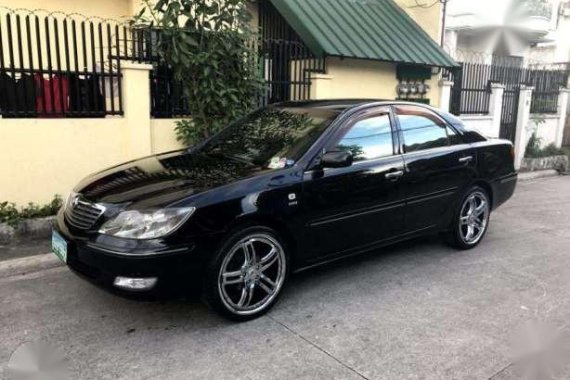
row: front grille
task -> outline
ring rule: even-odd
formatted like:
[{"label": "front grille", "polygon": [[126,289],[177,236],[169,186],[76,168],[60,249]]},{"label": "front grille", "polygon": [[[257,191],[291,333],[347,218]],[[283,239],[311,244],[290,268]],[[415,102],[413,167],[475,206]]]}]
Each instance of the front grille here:
[{"label": "front grille", "polygon": [[87,230],[93,227],[99,218],[104,212],[105,208],[99,205],[81,200],[77,196],[74,200],[73,198],[66,207],[65,216],[66,221],[72,226],[78,229]]}]

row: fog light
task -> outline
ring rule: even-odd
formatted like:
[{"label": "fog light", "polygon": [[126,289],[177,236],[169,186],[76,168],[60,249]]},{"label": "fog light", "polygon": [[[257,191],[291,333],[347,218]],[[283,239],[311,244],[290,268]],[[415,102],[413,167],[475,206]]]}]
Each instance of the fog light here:
[{"label": "fog light", "polygon": [[120,277],[116,277],[114,281],[114,286],[120,288],[130,290],[148,290],[154,287],[157,282],[157,278],[136,278]]}]

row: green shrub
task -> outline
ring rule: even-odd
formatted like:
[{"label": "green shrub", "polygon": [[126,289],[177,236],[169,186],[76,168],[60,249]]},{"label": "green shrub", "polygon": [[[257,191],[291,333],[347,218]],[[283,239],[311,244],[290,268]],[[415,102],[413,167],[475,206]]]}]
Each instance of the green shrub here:
[{"label": "green shrub", "polygon": [[217,1],[195,0],[142,0],[143,7],[138,15],[132,20],[135,27],[143,29],[150,28],[158,32],[156,49],[160,65],[169,69],[181,85],[192,119],[178,122],[176,128],[177,139],[187,145],[207,138],[254,108],[264,88],[263,80],[259,67],[260,57],[256,47],[259,36],[251,24],[251,16],[247,7],[249,0],[231,0]]},{"label": "green shrub", "polygon": [[0,223],[6,223],[13,227],[17,227],[23,220],[28,219],[38,218],[52,216],[56,214],[63,204],[63,200],[59,195],[55,195],[52,201],[45,205],[39,205],[31,202],[26,206],[18,209],[14,203],[8,202],[0,202]]}]

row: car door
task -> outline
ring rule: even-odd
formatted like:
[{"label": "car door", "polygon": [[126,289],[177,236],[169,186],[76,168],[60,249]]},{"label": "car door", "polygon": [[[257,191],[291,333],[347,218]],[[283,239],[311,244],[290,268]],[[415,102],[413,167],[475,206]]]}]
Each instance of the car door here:
[{"label": "car door", "polygon": [[463,143],[459,134],[436,113],[425,107],[410,105],[397,105],[393,107],[399,130],[399,138],[405,164],[405,173],[402,182],[406,190],[406,231],[411,232],[418,231],[441,226],[449,221],[458,199],[476,176],[476,155],[474,149],[468,144]]},{"label": "car door", "polygon": [[367,246],[401,233],[403,229],[405,203],[400,181],[404,168],[404,162],[398,151],[398,140],[389,106],[358,113],[344,124],[325,145],[323,151],[352,151],[354,161],[351,166],[340,168],[314,168],[304,173],[303,190],[303,205],[306,217],[305,224],[304,253],[309,261],[317,261],[325,257],[346,254],[353,250]]}]

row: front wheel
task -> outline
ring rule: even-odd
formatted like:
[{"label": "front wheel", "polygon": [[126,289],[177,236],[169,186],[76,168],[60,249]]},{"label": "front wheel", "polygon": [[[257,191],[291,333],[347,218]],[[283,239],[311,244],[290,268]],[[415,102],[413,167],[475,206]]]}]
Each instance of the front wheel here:
[{"label": "front wheel", "polygon": [[463,198],[459,208],[454,217],[449,234],[448,239],[452,246],[461,249],[471,249],[478,245],[483,238],[488,228],[491,209],[491,206],[488,194],[483,188],[476,186],[469,190]]},{"label": "front wheel", "polygon": [[258,226],[244,229],[233,234],[226,240],[209,265],[206,275],[204,291],[206,302],[212,307],[223,315],[231,319],[241,321],[257,318],[269,310],[276,301],[284,285],[287,274],[287,256],[284,246],[274,231],[265,227]]}]

